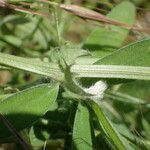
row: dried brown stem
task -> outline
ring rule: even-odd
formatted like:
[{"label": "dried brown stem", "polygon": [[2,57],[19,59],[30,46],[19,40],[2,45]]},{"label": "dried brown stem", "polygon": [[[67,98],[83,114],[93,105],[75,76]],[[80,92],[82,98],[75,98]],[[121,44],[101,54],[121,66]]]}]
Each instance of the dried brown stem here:
[{"label": "dried brown stem", "polygon": [[[46,3],[51,5],[56,6],[77,16],[87,20],[91,20],[103,23],[118,26],[127,29],[131,29],[137,31],[143,32],[147,32],[147,30],[145,29],[140,28],[134,25],[131,25],[121,22],[111,19],[102,14],[97,12],[80,6],[68,4],[62,4],[45,0],[37,0],[40,2]],[[6,3],[4,0],[0,0],[0,7],[8,7],[6,8],[12,9],[18,11],[24,11],[33,14],[46,17],[49,17],[49,14],[47,14],[30,10],[25,8],[21,7]]]},{"label": "dried brown stem", "polygon": [[48,1],[46,0],[39,0],[39,2],[41,2],[48,3],[48,4],[57,6],[64,10],[69,12],[75,15],[84,19],[86,19],[108,24],[122,27],[127,29],[131,29],[142,32],[146,32],[146,30],[140,28],[135,26],[135,25],[132,26],[128,24],[114,20],[107,17],[95,11],[79,6],[76,5],[62,4],[57,3]]},{"label": "dried brown stem", "polygon": [[8,3],[3,0],[0,0],[0,7],[1,7],[13,10],[21,12],[25,12],[36,15],[44,17],[49,17],[49,14],[44,13],[31,10],[32,9],[27,9],[22,7],[11,4]]}]

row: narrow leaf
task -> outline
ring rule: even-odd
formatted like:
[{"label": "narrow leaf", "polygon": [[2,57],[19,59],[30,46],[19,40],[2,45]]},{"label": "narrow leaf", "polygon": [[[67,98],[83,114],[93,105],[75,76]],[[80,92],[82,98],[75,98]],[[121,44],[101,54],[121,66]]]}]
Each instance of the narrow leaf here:
[{"label": "narrow leaf", "polygon": [[74,123],[73,132],[73,149],[80,150],[90,150],[94,149],[92,147],[91,130],[90,123],[89,112],[87,107],[80,103],[79,103],[76,114]]},{"label": "narrow leaf", "polygon": [[137,106],[146,104],[147,103],[143,100],[136,97],[130,96],[130,95],[118,92],[114,92],[108,91],[110,92],[106,92],[105,97],[109,98],[115,101],[119,101],[124,103],[133,104],[131,105]]},{"label": "narrow leaf", "polygon": [[96,115],[98,119],[99,123],[105,134],[107,139],[108,139],[111,144],[113,144],[114,147],[118,150],[126,150],[128,149],[123,140],[121,136],[118,132],[113,126],[109,119],[107,118],[103,112],[102,108],[100,108],[102,107],[93,102],[91,102],[91,104],[92,108]]}]

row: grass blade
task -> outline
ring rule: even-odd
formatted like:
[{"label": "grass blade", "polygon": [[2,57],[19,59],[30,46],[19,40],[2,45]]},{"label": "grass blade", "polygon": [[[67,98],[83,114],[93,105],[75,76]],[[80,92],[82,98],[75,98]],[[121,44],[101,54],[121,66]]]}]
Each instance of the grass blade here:
[{"label": "grass blade", "polygon": [[98,106],[95,102],[91,102],[91,104],[92,108],[95,113],[95,114],[97,117],[100,125],[106,135],[106,136],[110,143],[114,145],[114,147],[118,150],[126,150],[128,149],[124,142],[123,141],[121,136],[113,126],[110,121],[109,119],[108,121],[108,119],[103,112],[101,106]]},{"label": "grass blade", "polygon": [[118,92],[109,92],[111,91],[105,93],[105,95],[106,98],[109,98],[115,101],[119,101],[125,103],[131,104],[137,106],[142,105],[146,105],[147,103],[143,100],[129,95]]}]

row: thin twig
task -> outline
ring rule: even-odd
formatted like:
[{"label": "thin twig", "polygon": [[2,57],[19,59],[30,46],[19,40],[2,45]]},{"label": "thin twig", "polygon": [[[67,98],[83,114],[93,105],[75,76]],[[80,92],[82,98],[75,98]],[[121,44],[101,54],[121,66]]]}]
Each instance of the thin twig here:
[{"label": "thin twig", "polygon": [[8,120],[5,116],[0,113],[0,120],[2,120],[5,125],[8,129],[14,136],[22,146],[24,150],[33,150],[31,148],[27,143],[21,136],[13,126]]}]

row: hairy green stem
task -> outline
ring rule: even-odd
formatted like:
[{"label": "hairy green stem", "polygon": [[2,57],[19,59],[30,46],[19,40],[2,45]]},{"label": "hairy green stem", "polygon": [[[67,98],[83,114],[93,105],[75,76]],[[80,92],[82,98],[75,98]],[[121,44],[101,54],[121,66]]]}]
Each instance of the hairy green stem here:
[{"label": "hairy green stem", "polygon": [[[108,65],[73,65],[71,68],[71,73],[75,73],[75,77],[96,78],[114,78],[133,79],[146,80],[150,80],[150,67],[130,66],[109,65]],[[26,58],[19,57],[6,54],[0,53],[0,65],[7,66],[23,70],[47,76],[59,81],[63,81],[64,75],[61,71],[58,65],[53,63],[45,62],[38,60]]]}]

